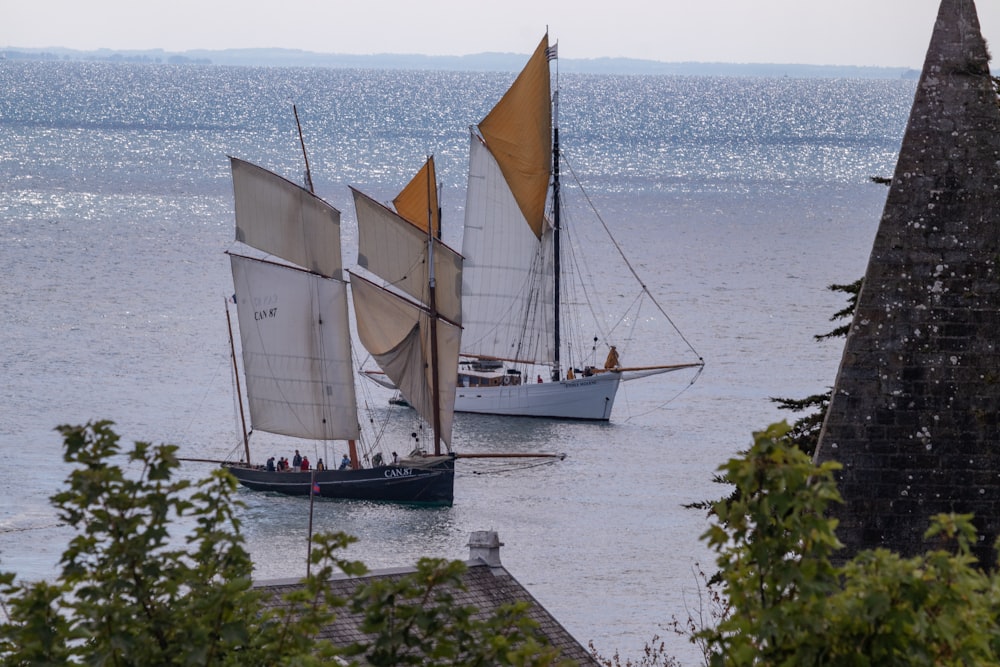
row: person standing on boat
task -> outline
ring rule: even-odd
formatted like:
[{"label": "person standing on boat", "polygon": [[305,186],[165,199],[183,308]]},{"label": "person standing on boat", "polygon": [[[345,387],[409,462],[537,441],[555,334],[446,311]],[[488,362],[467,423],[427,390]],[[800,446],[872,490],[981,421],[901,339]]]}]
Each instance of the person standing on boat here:
[{"label": "person standing on boat", "polygon": [[271,472],[275,471],[275,460],[273,456],[267,460],[266,465],[266,470]]},{"label": "person standing on boat", "polygon": [[308,471],[310,468],[310,463],[307,456],[303,456],[300,462],[300,471]]},{"label": "person standing on boat", "polygon": [[393,452],[392,453],[392,464],[394,465],[398,465],[399,463],[399,459],[398,455],[395,451]]},{"label": "person standing on boat", "polygon": [[315,468],[318,472],[319,471],[325,470],[325,466],[322,458],[319,458],[317,464]]},{"label": "person standing on boat", "polygon": [[294,456],[292,460],[292,465],[293,469],[299,469],[301,465],[302,459],[300,452],[296,448]]},{"label": "person standing on boat", "polygon": [[344,454],[339,467],[340,470],[346,470],[350,465],[350,460],[347,454]]}]

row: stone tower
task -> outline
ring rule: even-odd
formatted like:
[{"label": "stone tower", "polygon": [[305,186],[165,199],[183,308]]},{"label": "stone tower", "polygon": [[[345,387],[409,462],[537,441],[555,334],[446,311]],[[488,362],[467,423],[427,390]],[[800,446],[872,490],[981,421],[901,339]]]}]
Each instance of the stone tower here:
[{"label": "stone tower", "polygon": [[910,556],[929,548],[922,538],[932,515],[943,512],[974,513],[979,536],[976,554],[985,567],[997,564],[993,544],[1000,534],[1000,269],[1000,111],[988,68],[989,57],[972,0],[942,0],[885,206],[816,453],[817,461],[834,460],[843,464],[838,485],[846,503],[835,511],[840,523],[838,534],[849,556],[862,549],[885,547]]}]

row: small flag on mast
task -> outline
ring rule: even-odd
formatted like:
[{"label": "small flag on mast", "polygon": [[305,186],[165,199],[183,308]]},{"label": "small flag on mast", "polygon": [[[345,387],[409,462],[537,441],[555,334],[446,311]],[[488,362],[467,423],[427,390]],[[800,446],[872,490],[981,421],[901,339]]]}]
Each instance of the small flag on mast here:
[{"label": "small flag on mast", "polygon": [[558,43],[546,48],[547,59],[550,61],[558,58]]}]

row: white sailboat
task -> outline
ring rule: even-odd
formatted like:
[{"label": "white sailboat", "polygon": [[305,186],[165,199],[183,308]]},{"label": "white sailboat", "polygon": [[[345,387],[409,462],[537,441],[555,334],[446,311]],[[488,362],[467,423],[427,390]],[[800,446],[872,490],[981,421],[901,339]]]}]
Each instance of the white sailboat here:
[{"label": "white sailboat", "polygon": [[[230,251],[251,429],[319,443],[344,441],[349,463],[339,470],[276,470],[251,456],[249,437],[244,426],[244,460],[223,463],[244,487],[292,495],[318,494],[326,497],[440,504],[452,504],[455,455],[449,451],[460,329],[456,323],[439,321],[434,310],[433,271],[424,273],[406,287],[421,303],[404,299],[356,275],[350,285],[358,334],[362,343],[421,416],[435,427],[434,451],[418,448],[398,462],[375,447],[361,445],[348,302],[348,285],[342,274],[339,211],[305,189],[261,167],[231,157],[236,209],[236,248]],[[419,264],[423,253],[433,252],[433,245],[394,231],[385,220],[366,217],[360,245],[365,267],[391,281],[394,263]],[[448,312],[461,314],[458,288],[444,299]]]},{"label": "white sailboat", "polygon": [[516,80],[488,115],[471,130],[468,186],[462,250],[464,261],[462,291],[463,313],[462,360],[454,408],[458,412],[607,421],[610,417],[621,381],[684,369],[700,370],[704,364],[700,357],[691,362],[629,368],[621,366],[616,348],[610,345],[604,365],[585,365],[569,357],[563,338],[561,308],[562,272],[560,246],[561,218],[559,129],[552,108],[558,109],[558,93],[551,93],[550,61],[556,57],[545,36]]}]

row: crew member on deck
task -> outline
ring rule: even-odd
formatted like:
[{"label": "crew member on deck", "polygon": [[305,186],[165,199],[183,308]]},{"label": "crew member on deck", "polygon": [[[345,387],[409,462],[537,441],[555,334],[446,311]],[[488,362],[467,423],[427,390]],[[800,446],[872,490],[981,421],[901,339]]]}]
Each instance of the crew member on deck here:
[{"label": "crew member on deck", "polygon": [[339,467],[340,470],[344,470],[350,467],[350,460],[347,454],[344,454]]}]

